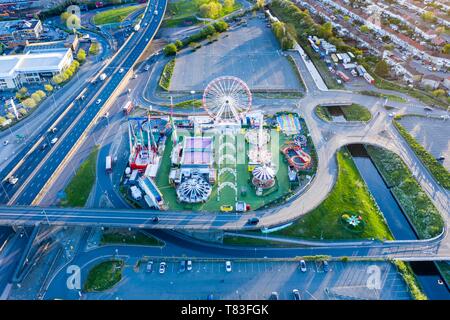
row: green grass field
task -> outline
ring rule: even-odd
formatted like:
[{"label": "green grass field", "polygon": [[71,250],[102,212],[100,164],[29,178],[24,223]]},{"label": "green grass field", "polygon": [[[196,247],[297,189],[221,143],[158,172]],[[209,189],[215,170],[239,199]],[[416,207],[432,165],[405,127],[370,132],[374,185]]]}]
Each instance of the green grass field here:
[{"label": "green grass field", "polygon": [[344,116],[347,121],[369,121],[371,118],[371,114],[368,110],[367,108],[358,104],[352,104],[349,106],[345,106],[341,107],[342,113],[343,111]]},{"label": "green grass field", "polygon": [[95,181],[96,173],[96,164],[98,152],[98,147],[95,147],[94,149],[85,161],[81,164],[76,173],[65,189],[66,199],[62,200],[60,204],[65,207],[82,207],[85,205]]},{"label": "green grass field", "polygon": [[[344,118],[348,121],[369,121],[371,118],[371,114],[366,107],[356,104],[352,104],[349,106],[341,106],[340,108],[342,111]],[[325,121],[332,121],[333,118],[329,111],[327,107],[318,105],[314,110],[316,115],[321,119]]]},{"label": "green grass field", "polygon": [[[180,27],[184,26],[193,25],[200,23],[201,21],[197,20],[195,16],[200,16],[199,9],[200,6],[205,3],[207,3],[211,0],[178,0],[180,1],[169,2],[168,7],[166,15],[167,19],[165,19],[162,26],[165,27]],[[236,2],[232,10],[227,10],[223,9],[219,16],[221,17],[230,13],[240,8],[242,5]]]},{"label": "green grass field", "polygon": [[104,11],[97,14],[93,17],[93,20],[96,25],[100,25],[114,23],[118,23],[123,21],[129,15],[139,9],[143,7],[143,5],[133,5],[135,6],[130,6]]},{"label": "green grass field", "polygon": [[381,173],[404,212],[408,215],[421,239],[424,239],[436,236],[441,232],[444,226],[443,220],[439,213],[427,195],[422,189],[400,157],[394,153],[384,149],[372,146],[367,146],[367,150],[379,172]]},{"label": "green grass field", "polygon": [[101,263],[95,266],[90,270],[83,288],[84,292],[103,291],[110,289],[120,281],[122,277],[123,260],[109,260]]},{"label": "green grass field", "polygon": [[[392,239],[392,236],[387,226],[381,213],[377,207],[355,165],[349,152],[344,149],[337,153],[337,159],[339,170],[337,182],[329,195],[321,205],[298,220],[288,228],[272,233],[274,235],[314,239],[365,239],[369,238],[384,239]],[[363,230],[358,234],[344,227],[341,221],[341,216],[345,213],[353,213],[362,216],[365,223]]]}]

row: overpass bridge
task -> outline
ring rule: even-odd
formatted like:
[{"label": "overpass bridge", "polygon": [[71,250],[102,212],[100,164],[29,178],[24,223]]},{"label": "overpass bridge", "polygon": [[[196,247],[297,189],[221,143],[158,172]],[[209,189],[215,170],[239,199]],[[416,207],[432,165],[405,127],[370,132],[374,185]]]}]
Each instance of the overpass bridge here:
[{"label": "overpass bridge", "polygon": [[[177,230],[254,230],[270,226],[258,225],[248,225],[246,220],[253,215],[227,214],[201,214],[189,212],[182,212],[128,209],[101,209],[42,207],[21,206],[0,206],[0,225],[21,226],[36,226],[40,224],[54,226],[63,226],[67,225],[107,227],[126,227],[146,229]],[[354,241],[299,241],[298,246],[304,246],[303,250],[298,249],[291,252],[315,254],[324,254],[334,256],[365,257],[376,258],[394,258],[409,261],[429,261],[450,260],[450,239],[446,228],[440,235],[434,238],[425,240],[405,240],[383,241],[376,240]],[[156,215],[159,219],[158,224],[152,221]]]}]

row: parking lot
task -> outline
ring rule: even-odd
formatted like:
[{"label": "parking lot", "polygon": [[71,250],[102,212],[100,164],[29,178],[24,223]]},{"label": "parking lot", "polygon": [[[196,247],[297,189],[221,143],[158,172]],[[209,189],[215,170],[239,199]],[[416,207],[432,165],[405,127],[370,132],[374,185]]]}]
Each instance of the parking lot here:
[{"label": "parking lot", "polygon": [[441,157],[445,157],[444,161],[442,162],[444,167],[448,170],[450,170],[450,146],[449,142],[450,132],[450,124],[449,120],[430,118],[411,116],[405,116],[399,121],[420,144],[434,156],[437,158]]},{"label": "parking lot", "polygon": [[[164,275],[158,272],[160,260],[154,260],[153,269],[151,273],[146,272],[146,262],[142,263],[138,271],[133,267],[137,259],[128,259],[124,268],[122,281],[111,290],[103,293],[89,293],[84,298],[91,299],[205,299],[212,295],[213,299],[227,300],[234,299],[252,300],[257,299],[267,300],[275,290],[281,300],[293,300],[292,289],[299,289],[302,300],[329,299],[410,299],[405,284],[393,265],[386,262],[329,262],[329,272],[324,272],[322,263],[307,262],[307,271],[302,273],[297,262],[232,262],[232,272],[225,272],[225,261],[217,262],[205,262],[193,261],[192,271],[179,272],[179,261],[167,261],[167,266]],[[369,289],[366,285],[368,281],[370,268],[378,268],[380,277],[381,289]]]},{"label": "parking lot", "polygon": [[248,21],[248,26],[241,25],[230,31],[220,35],[219,40],[210,44],[203,43],[202,47],[194,52],[189,48],[177,55],[176,63],[170,87],[171,91],[203,90],[210,81],[217,77],[226,75],[239,77],[247,83],[252,90],[299,91],[303,90],[290,62],[281,54],[280,47],[265,19],[261,18],[251,18],[248,14],[244,19]]}]

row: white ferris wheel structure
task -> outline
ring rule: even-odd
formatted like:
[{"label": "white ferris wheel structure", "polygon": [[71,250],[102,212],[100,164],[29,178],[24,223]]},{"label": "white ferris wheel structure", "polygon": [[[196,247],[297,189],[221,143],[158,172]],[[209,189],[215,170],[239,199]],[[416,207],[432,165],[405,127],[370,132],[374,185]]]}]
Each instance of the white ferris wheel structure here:
[{"label": "white ferris wheel structure", "polygon": [[216,124],[240,124],[243,119],[250,109],[252,102],[252,95],[250,90],[246,83],[237,77],[229,76],[222,76],[211,81],[206,87],[203,94],[203,107]]}]

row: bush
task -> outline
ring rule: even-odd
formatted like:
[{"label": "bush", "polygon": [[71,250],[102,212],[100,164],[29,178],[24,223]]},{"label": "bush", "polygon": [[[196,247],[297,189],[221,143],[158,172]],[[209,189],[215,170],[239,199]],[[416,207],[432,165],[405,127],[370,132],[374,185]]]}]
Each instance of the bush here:
[{"label": "bush", "polygon": [[84,49],[79,49],[78,54],[77,52],[77,57],[76,59],[81,63],[83,63],[86,59],[86,53]]},{"label": "bush", "polygon": [[92,42],[89,48],[89,54],[93,55],[97,55],[99,53],[100,49],[99,43],[97,42]]},{"label": "bush", "polygon": [[164,48],[163,51],[166,56],[174,55],[176,54],[178,50],[178,46],[176,44],[172,43],[169,43],[171,44],[167,44]]},{"label": "bush", "polygon": [[47,92],[52,92],[54,89],[52,85],[50,84],[46,84],[45,83],[44,88]]},{"label": "bush", "polygon": [[229,27],[227,23],[225,21],[221,20],[214,23],[213,26],[218,33],[219,31],[219,33],[227,31],[228,27]]},{"label": "bush", "polygon": [[161,75],[159,82],[160,87],[165,90],[168,91],[169,91],[171,79],[175,65],[175,59],[173,59],[167,63],[164,68]]}]

